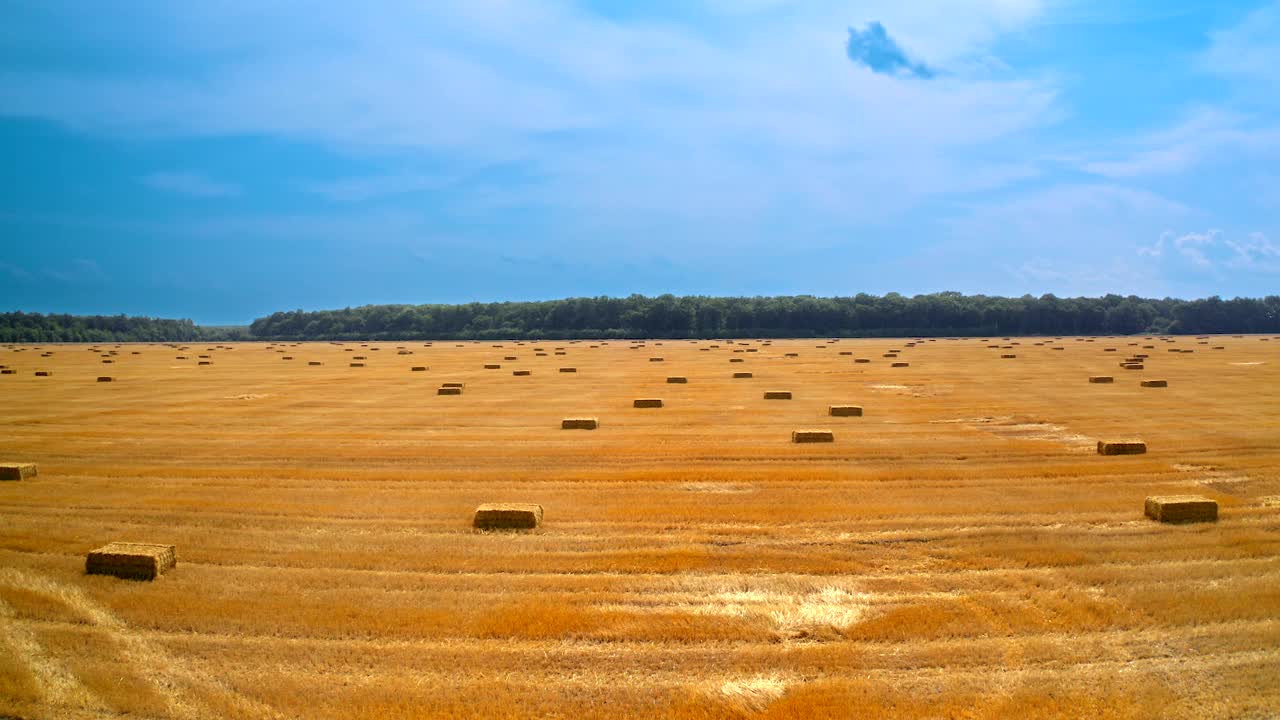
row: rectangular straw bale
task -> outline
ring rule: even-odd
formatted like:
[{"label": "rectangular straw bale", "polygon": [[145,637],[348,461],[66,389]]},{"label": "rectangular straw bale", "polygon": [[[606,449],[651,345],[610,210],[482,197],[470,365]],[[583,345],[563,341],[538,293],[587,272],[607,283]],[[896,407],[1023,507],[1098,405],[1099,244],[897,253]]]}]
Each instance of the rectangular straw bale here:
[{"label": "rectangular straw bale", "polygon": [[111,376],[97,376],[96,382],[102,383],[105,382],[113,382],[114,378]]},{"label": "rectangular straw bale", "polygon": [[863,416],[863,406],[852,405],[831,405],[829,408],[829,416],[842,417]]},{"label": "rectangular straw bale", "polygon": [[817,443],[834,442],[834,435],[832,431],[828,430],[796,430],[792,432],[792,443]]},{"label": "rectangular straw bale", "polygon": [[446,387],[442,386],[437,389],[437,395],[447,396],[448,395],[461,395],[464,390],[460,387]]},{"label": "rectangular straw bale", "polygon": [[176,550],[174,545],[114,542],[92,551],[87,555],[85,568],[87,574],[105,574],[127,579],[152,580],[159,575],[176,566]]},{"label": "rectangular straw bale", "polygon": [[15,480],[22,480],[31,477],[37,476],[37,466],[33,463],[0,463],[0,480],[6,481]]},{"label": "rectangular straw bale", "polygon": [[40,377],[47,377],[52,376],[52,371],[35,371],[34,375]]},{"label": "rectangular straw bale", "polygon": [[891,363],[890,368],[902,368],[909,367],[910,364],[907,362],[900,361]]},{"label": "rectangular straw bale", "polygon": [[1088,382],[1094,384],[1105,384],[1114,382],[1114,377],[1112,376],[1098,375],[1100,376],[1089,376]]},{"label": "rectangular straw bale", "polygon": [[461,382],[445,382],[441,384],[441,387],[450,388],[461,388],[465,387],[465,384]]},{"label": "rectangular straw bale", "polygon": [[872,361],[868,358],[855,358],[854,363],[857,364],[866,364]]},{"label": "rectangular straw bale", "polygon": [[1210,522],[1218,520],[1218,505],[1216,501],[1201,496],[1191,495],[1175,495],[1173,496],[1148,496],[1145,502],[1145,515],[1157,521],[1169,523],[1198,522]]},{"label": "rectangular straw bale", "polygon": [[475,511],[473,519],[473,527],[480,529],[535,529],[541,525],[544,514],[543,508],[540,504],[518,503],[487,503],[479,506]]},{"label": "rectangular straw bale", "polygon": [[515,376],[530,376],[533,372],[530,370],[516,370],[511,373]]},{"label": "rectangular straw bale", "polygon": [[661,357],[650,357],[648,362],[663,362],[665,358]]},{"label": "rectangular straw bale", "polygon": [[423,372],[429,369],[425,366],[411,366],[411,372]]},{"label": "rectangular straw bale", "polygon": [[598,419],[593,417],[581,417],[577,418],[566,418],[562,420],[562,429],[577,429],[594,430],[598,428],[599,424]]},{"label": "rectangular straw bale", "polygon": [[351,362],[353,363],[349,363],[349,367],[356,368],[362,368],[366,365],[362,362]]},{"label": "rectangular straw bale", "polygon": [[310,366],[321,366],[323,362],[319,361],[309,361],[308,364]]},{"label": "rectangular straw bale", "polygon": [[502,365],[498,364],[491,363],[489,364],[484,364],[484,369],[500,369]]},{"label": "rectangular straw bale", "polygon": [[763,398],[767,400],[788,400],[792,399],[792,392],[787,390],[771,390],[764,392]]},{"label": "rectangular straw bale", "polygon": [[681,376],[668,376],[666,379],[666,383],[671,384],[687,384],[687,377]]},{"label": "rectangular straw bale", "polygon": [[1141,363],[1122,363],[1121,366],[1123,369],[1130,370],[1143,370],[1145,366]]},{"label": "rectangular straw bale", "polygon": [[577,367],[561,367],[558,372],[565,373],[577,373]]},{"label": "rectangular straw bale", "polygon": [[663,408],[663,400],[658,398],[642,398],[633,400],[633,408]]},{"label": "rectangular straw bale", "polygon": [[1154,380],[1143,380],[1139,383],[1141,387],[1158,388],[1168,387],[1167,380],[1158,379],[1160,380],[1152,379]]},{"label": "rectangular straw bale", "polygon": [[753,377],[753,372],[735,372],[732,376],[733,379],[748,379]]},{"label": "rectangular straw bale", "polygon": [[1097,453],[1100,455],[1116,455],[1145,454],[1147,450],[1145,442],[1141,441],[1132,440],[1128,441],[1098,441],[1097,446]]}]

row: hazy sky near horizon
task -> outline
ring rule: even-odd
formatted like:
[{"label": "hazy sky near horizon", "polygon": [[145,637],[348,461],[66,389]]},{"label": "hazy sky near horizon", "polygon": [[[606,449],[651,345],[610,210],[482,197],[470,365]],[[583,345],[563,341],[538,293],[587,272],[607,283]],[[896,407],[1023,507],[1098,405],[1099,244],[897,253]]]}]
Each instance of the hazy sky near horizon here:
[{"label": "hazy sky near horizon", "polygon": [[0,17],[0,310],[184,316],[205,323],[241,323],[280,309],[662,293],[731,295],[961,292],[1040,295],[1256,296],[1280,293],[1280,1],[1113,0],[807,0],[513,0],[329,2],[8,0]]}]

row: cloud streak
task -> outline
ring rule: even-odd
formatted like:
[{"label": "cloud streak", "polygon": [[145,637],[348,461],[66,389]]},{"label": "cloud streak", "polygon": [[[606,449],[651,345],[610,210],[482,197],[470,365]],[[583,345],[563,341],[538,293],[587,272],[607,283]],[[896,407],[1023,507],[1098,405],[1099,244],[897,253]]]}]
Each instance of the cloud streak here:
[{"label": "cloud streak", "polygon": [[223,198],[241,195],[241,188],[234,184],[214,180],[202,174],[193,172],[155,172],[142,177],[142,183],[154,189],[199,198]]}]

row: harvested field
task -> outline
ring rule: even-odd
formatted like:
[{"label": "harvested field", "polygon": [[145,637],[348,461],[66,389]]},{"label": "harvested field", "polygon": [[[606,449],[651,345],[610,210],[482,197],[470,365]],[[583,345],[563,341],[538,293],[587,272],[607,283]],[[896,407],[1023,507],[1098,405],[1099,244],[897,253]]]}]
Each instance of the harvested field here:
[{"label": "harvested field", "polygon": [[[814,350],[814,340],[778,340],[749,359],[756,381],[733,379],[732,345],[665,340],[658,369],[626,343],[572,345],[576,375],[546,369],[525,378],[483,369],[497,357],[491,343],[413,343],[411,359],[391,350],[355,373],[342,346],[303,342],[290,364],[261,344],[231,343],[208,369],[179,361],[167,347],[124,346],[113,386],[95,386],[102,367],[87,346],[58,346],[50,359],[0,348],[0,363],[19,372],[1,377],[0,458],[39,465],[39,475],[0,484],[0,716],[73,718],[688,717],[720,718],[933,717],[1265,718],[1280,706],[1280,344],[1245,336],[1216,352],[1149,357],[1146,371],[1169,382],[1159,393],[1131,381],[1086,390],[1085,377],[1113,371],[1123,339],[1038,346],[1018,337],[1018,362],[1001,361],[986,338],[924,342],[843,339],[836,347],[870,359],[898,347],[911,371]],[[150,584],[85,573],[86,553],[116,539],[173,543],[183,560]],[[1147,497],[1199,495],[1218,504],[1218,521],[1169,525],[1144,517]],[[486,504],[538,503],[547,512],[541,526],[516,533],[475,529],[476,509]],[[1135,437],[1149,444],[1146,455],[1096,455],[1095,443]],[[464,397],[437,397],[411,367],[466,385]],[[817,427],[838,434],[837,442],[793,443],[792,431]],[[583,416],[600,420],[593,432],[561,431],[556,421]],[[830,410],[852,401],[865,408],[865,417],[838,420]],[[661,413],[631,410],[635,398],[669,399]],[[762,402],[765,387],[791,389],[791,402]]]}]

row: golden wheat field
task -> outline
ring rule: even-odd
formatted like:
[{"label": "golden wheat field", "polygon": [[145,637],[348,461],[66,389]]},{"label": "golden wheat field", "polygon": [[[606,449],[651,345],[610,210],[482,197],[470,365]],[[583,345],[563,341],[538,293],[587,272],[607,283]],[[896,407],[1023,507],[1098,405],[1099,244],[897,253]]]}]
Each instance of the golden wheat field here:
[{"label": "golden wheat field", "polygon": [[[0,714],[28,718],[431,718],[440,717],[697,718],[914,717],[1267,718],[1280,716],[1280,338],[1175,338],[543,342],[14,346],[2,349],[0,462],[36,462],[38,476],[0,483]],[[174,544],[178,565],[152,582],[85,574],[86,553],[113,541]],[[1143,517],[1146,496],[1199,494],[1220,504],[1217,523],[1163,524]],[[527,532],[473,530],[472,512],[489,503],[541,503],[543,526]],[[1145,440],[1146,455],[1100,456],[1097,440]],[[792,443],[794,430],[829,430],[835,442]],[[597,418],[596,430],[560,429],[565,418]],[[863,415],[830,416],[830,405],[861,405]],[[1147,354],[1141,370],[1119,367],[1134,354]],[[461,394],[437,394],[449,382],[462,384]]]}]

